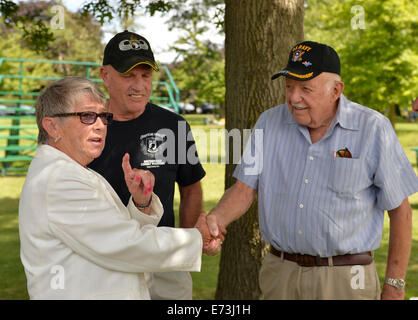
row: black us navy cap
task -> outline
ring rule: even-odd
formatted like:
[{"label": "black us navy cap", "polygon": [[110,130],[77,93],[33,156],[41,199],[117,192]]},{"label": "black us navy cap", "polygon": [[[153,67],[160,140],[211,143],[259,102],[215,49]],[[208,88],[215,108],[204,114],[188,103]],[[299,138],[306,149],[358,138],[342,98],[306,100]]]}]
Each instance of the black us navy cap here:
[{"label": "black us navy cap", "polygon": [[151,66],[155,71],[159,70],[149,43],[145,38],[135,33],[126,30],[115,35],[107,44],[104,51],[103,65],[112,65],[119,73],[125,73],[129,71],[139,64],[146,64]]},{"label": "black us navy cap", "polygon": [[280,76],[285,76],[297,80],[304,81],[309,80],[317,76],[323,72],[337,73],[339,76],[341,72],[340,60],[336,51],[331,47],[327,45],[311,41],[304,41],[294,46],[290,52],[287,66],[282,70],[271,77],[272,81]]}]

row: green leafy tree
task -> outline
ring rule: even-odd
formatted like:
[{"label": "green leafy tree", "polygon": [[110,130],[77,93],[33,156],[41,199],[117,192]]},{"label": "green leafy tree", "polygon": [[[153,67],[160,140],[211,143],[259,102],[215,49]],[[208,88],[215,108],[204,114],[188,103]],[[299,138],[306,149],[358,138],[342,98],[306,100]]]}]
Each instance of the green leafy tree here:
[{"label": "green leafy tree", "polygon": [[[100,24],[90,15],[84,17],[80,12],[74,13],[70,12],[63,7],[62,25],[57,28],[50,28],[54,39],[43,51],[37,52],[32,45],[24,40],[25,31],[14,27],[4,21],[4,19],[0,20],[0,30],[2,38],[0,45],[0,57],[32,59],[41,59],[75,61],[85,61],[101,62],[104,47],[101,43],[102,33]],[[85,75],[87,70],[83,67],[57,64],[24,63],[24,75],[58,77],[69,75]],[[57,2],[33,1],[21,3],[16,14],[28,17],[33,20],[43,21],[49,26],[54,25],[53,20],[56,15],[51,9]],[[22,88],[24,92],[39,91],[50,81],[46,80],[35,80],[24,79]],[[20,74],[19,63],[10,63],[4,62],[0,67],[0,73],[7,74]],[[1,90],[17,91],[19,80],[5,79],[0,84]],[[97,67],[92,72],[91,77],[100,77]]]},{"label": "green leafy tree", "polygon": [[[40,53],[47,49],[51,43],[55,40],[54,33],[49,24],[50,20],[41,15],[34,13],[39,7],[46,6],[50,7],[58,3],[55,1],[43,1],[21,2],[17,3],[9,0],[0,0],[0,12],[3,22],[7,27],[22,31],[22,38],[26,45],[36,52]],[[142,8],[152,16],[157,12],[166,12],[174,8],[178,8],[182,1],[178,2],[173,0],[121,0],[117,1],[109,0],[86,0],[86,1],[80,12],[88,19],[93,18],[102,25],[107,22],[109,22],[118,17],[123,20],[133,16],[136,10]],[[30,10],[22,10],[22,8],[27,8]]]},{"label": "green leafy tree", "polygon": [[[22,38],[29,47],[37,52],[39,52],[49,44],[53,39],[53,35],[48,25],[44,21],[44,16],[37,14],[50,4],[45,1],[40,1],[36,3],[20,3],[18,4],[12,1],[6,0],[0,0],[0,11],[3,22],[8,28],[18,28],[22,33]],[[31,10],[24,10],[28,8],[28,4],[32,7]],[[55,4],[52,0],[50,3]]]},{"label": "green leafy tree", "polygon": [[223,118],[224,113],[225,99],[225,57],[223,45],[220,46],[209,40],[203,40],[207,33],[209,25],[215,26],[219,34],[224,36],[224,14],[225,4],[223,0],[181,0],[174,3],[171,10],[164,14],[169,14],[168,27],[171,30],[175,29],[180,31],[184,34],[171,48],[177,52],[177,56],[171,68],[176,82],[181,89],[181,99],[185,101],[194,103],[199,105],[204,102],[220,105],[220,114]]},{"label": "green leafy tree", "polygon": [[417,94],[418,82],[418,47],[416,42],[418,37],[418,2],[403,0],[373,0],[363,1],[355,0],[343,1],[309,0],[305,20],[306,39],[327,43],[335,48],[340,56],[342,67],[342,77],[345,84],[344,94],[352,100],[386,114],[394,121],[394,111],[396,106],[409,106]]},{"label": "green leafy tree", "polygon": [[[90,15],[83,14],[80,12],[73,13],[65,9],[63,20],[66,25],[62,28],[57,28],[53,29],[54,41],[50,43],[48,47],[43,54],[46,59],[70,61],[95,62],[101,62],[103,58],[103,53],[104,47],[101,41],[103,34],[101,27],[97,20]],[[86,68],[72,65],[56,65],[55,68],[61,75],[85,75]],[[100,79],[99,68],[93,68],[91,76]]]},{"label": "green leafy tree", "polygon": [[217,104],[224,105],[225,94],[224,59],[224,52],[215,44],[209,41],[203,41],[199,39],[199,35],[201,35],[206,31],[206,27],[198,27],[198,21],[194,20],[192,24],[192,28],[186,27],[180,28],[185,32],[184,36],[177,40],[172,48],[176,50],[180,62],[173,64],[172,72],[177,84],[182,90],[181,99],[199,104],[206,102]]}]

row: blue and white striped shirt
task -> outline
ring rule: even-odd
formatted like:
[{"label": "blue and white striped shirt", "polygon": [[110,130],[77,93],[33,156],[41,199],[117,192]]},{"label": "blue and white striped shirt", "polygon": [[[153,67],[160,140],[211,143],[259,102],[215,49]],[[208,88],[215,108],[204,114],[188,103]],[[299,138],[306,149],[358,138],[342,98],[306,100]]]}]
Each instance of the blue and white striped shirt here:
[{"label": "blue and white striped shirt", "polygon": [[[384,211],[398,207],[405,198],[418,191],[418,179],[402,148],[389,120],[378,112],[350,101],[341,95],[338,110],[327,132],[319,142],[312,144],[308,129],[296,123],[286,104],[267,110],[261,115],[254,128],[263,130],[263,143],[255,143],[254,130],[241,160],[234,173],[234,177],[258,191],[258,202],[260,227],[263,238],[277,249],[285,252],[318,255],[323,257],[371,251],[379,247],[383,231]],[[336,151],[347,147],[352,154],[352,158],[340,158],[333,156]],[[244,162],[255,158],[254,164]],[[258,170],[258,174],[254,174],[254,168]]]}]

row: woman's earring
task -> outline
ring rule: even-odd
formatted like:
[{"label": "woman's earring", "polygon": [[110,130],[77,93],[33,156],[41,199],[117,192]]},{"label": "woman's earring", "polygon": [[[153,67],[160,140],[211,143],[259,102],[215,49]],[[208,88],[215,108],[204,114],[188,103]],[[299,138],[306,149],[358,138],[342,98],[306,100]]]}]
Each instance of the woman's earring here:
[{"label": "woman's earring", "polygon": [[60,139],[60,137],[57,137],[54,139],[54,143],[57,143]]}]

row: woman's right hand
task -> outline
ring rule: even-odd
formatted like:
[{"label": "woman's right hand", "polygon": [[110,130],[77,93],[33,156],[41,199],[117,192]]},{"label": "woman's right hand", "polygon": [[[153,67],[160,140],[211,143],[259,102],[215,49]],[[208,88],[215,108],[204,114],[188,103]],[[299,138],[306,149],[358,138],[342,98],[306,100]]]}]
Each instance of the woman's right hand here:
[{"label": "woman's right hand", "polygon": [[203,253],[210,255],[215,255],[221,250],[221,246],[224,239],[223,233],[216,237],[212,235],[207,222],[207,216],[206,212],[202,211],[197,221],[195,226],[201,234],[203,242]]},{"label": "woman's right hand", "polygon": [[123,158],[122,162],[122,166],[124,173],[125,181],[129,191],[130,192],[135,203],[138,205],[144,206],[148,204],[150,200],[155,182],[155,178],[151,171],[132,168],[130,164],[130,157],[128,153],[126,153]]}]

